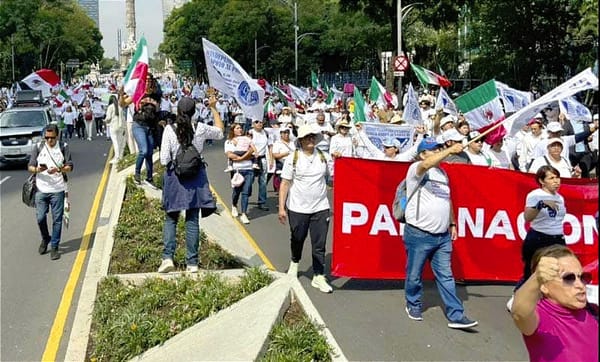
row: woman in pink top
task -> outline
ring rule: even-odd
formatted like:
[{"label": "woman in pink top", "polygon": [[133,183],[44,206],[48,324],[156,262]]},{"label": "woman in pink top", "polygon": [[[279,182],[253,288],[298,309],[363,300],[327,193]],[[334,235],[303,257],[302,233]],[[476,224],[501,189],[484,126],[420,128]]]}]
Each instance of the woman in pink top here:
[{"label": "woman in pink top", "polygon": [[533,273],[521,288],[516,291],[512,311],[513,320],[523,335],[525,344],[529,354],[530,361],[567,361],[571,362],[598,361],[598,318],[587,308],[586,285],[593,278],[590,272],[584,272],[578,259],[570,249],[563,245],[556,244],[538,250],[533,257],[532,266]]}]

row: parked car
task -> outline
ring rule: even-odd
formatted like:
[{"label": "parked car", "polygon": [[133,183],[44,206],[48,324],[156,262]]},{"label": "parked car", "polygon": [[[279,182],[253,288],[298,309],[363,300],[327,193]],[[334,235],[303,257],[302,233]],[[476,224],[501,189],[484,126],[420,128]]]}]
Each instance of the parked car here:
[{"label": "parked car", "polygon": [[0,162],[5,163],[28,163],[33,147],[42,140],[43,132],[44,129],[49,123],[56,122],[54,113],[49,105],[45,104],[40,92],[38,96],[34,93],[17,94],[15,103],[12,108],[6,110],[0,113]]}]

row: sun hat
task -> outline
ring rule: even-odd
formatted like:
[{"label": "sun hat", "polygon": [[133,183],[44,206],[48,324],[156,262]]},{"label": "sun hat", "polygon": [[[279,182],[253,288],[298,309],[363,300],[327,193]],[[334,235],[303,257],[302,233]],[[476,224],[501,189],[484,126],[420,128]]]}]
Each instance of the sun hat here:
[{"label": "sun hat", "polygon": [[337,130],[340,127],[351,128],[351,126],[347,120],[346,119],[342,119],[338,121],[335,126]]},{"label": "sun hat", "polygon": [[319,130],[315,127],[313,127],[313,124],[307,124],[300,126],[298,130],[298,136],[296,136],[300,139],[312,134],[316,135],[320,135],[321,134]]},{"label": "sun hat", "polygon": [[554,121],[547,123],[547,131],[552,132],[560,132],[564,131],[563,127],[562,126],[559,122],[555,121]]},{"label": "sun hat", "polygon": [[549,147],[554,144],[559,143],[560,143],[563,148],[564,148],[564,141],[559,137],[555,137],[551,138],[548,138],[547,143],[547,147]]},{"label": "sun hat", "polygon": [[438,143],[436,139],[432,137],[426,137],[422,139],[417,148],[417,153],[420,153],[427,150],[433,150],[440,147],[441,145],[442,144]]},{"label": "sun hat", "polygon": [[440,127],[442,127],[446,124],[449,123],[453,123],[456,121],[455,117],[451,115],[444,116],[446,117],[441,118],[440,123]]},{"label": "sun hat", "polygon": [[462,142],[465,137],[465,136],[461,134],[454,128],[442,132],[442,135],[444,142],[449,141],[451,141]]},{"label": "sun hat", "polygon": [[382,141],[382,145],[385,147],[395,147],[396,149],[400,149],[400,143],[398,139],[391,137],[387,137]]}]

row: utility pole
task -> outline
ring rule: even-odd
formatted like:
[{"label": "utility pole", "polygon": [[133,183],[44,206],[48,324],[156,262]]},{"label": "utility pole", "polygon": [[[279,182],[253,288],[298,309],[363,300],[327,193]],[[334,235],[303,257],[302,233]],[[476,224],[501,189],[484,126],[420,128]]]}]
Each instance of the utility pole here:
[{"label": "utility pole", "polygon": [[297,86],[298,82],[298,29],[298,20],[297,7],[297,3],[295,0],[294,5],[294,28],[295,50],[295,83]]},{"label": "utility pole", "polygon": [[11,49],[12,67],[12,82],[14,85],[15,81],[15,60],[14,41],[14,34],[11,34]]},{"label": "utility pole", "polygon": [[[397,56],[399,57],[403,55],[402,50],[402,0],[397,0]],[[399,105],[402,105],[403,95],[402,80],[402,76],[398,76],[398,90],[397,92]]]}]

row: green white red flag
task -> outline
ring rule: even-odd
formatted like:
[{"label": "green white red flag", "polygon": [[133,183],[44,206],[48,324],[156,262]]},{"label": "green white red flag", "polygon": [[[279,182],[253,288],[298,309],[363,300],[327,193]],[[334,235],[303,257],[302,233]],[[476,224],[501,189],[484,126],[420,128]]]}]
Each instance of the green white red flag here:
[{"label": "green white red flag", "polygon": [[428,84],[436,85],[442,87],[450,87],[452,84],[448,79],[427,69],[412,63],[410,65],[412,69],[422,85],[425,86]]},{"label": "green white red flag", "polygon": [[375,102],[380,109],[387,109],[389,105],[397,106],[397,104],[394,104],[394,100],[392,94],[388,91],[385,88],[382,84],[378,82],[376,78],[373,75],[371,82],[369,97],[372,102]]},{"label": "green white red flag", "polygon": [[56,96],[55,100],[54,100],[56,105],[60,107],[61,106],[62,106],[64,102],[68,99],[69,99],[69,96],[64,89],[61,89],[57,95]]},{"label": "green white red flag", "polygon": [[146,87],[146,77],[148,73],[149,61],[147,45],[145,38],[143,36],[138,43],[136,51],[131,61],[124,79],[124,92],[133,98],[133,103],[137,106],[142,97],[145,93]]},{"label": "green white red flag", "polygon": [[459,110],[463,113],[465,117],[473,129],[477,130],[499,120],[504,118],[504,112],[494,79],[482,84],[474,89],[455,99],[454,101]]}]

